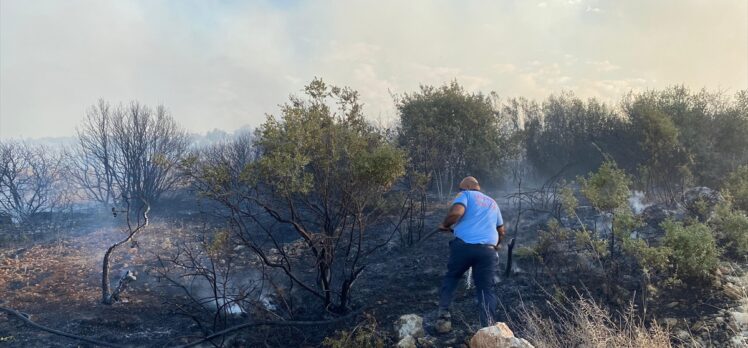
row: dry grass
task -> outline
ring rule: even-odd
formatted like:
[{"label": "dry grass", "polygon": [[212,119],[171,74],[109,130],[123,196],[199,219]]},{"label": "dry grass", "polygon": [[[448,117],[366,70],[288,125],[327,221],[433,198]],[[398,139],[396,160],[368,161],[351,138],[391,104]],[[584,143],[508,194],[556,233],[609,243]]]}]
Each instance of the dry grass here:
[{"label": "dry grass", "polygon": [[601,347],[658,348],[671,347],[671,336],[666,330],[655,323],[648,327],[636,316],[632,307],[617,320],[612,319],[611,313],[591,299],[581,297],[577,300],[558,302],[551,304],[553,317],[544,317],[538,310],[522,306],[520,320],[524,338],[531,342],[536,348],[553,348],[576,347],[594,348]]}]

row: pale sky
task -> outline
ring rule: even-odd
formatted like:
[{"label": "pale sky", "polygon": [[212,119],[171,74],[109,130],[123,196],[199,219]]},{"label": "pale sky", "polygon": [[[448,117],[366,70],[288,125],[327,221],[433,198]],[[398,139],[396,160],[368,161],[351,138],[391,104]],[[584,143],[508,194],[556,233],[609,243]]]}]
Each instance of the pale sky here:
[{"label": "pale sky", "polygon": [[489,1],[458,0],[448,1],[315,1],[55,0],[0,0],[0,138],[27,138],[71,136],[89,106],[101,98],[114,102],[137,100],[152,106],[162,102],[189,132],[204,132],[216,128],[231,131],[244,125],[258,126],[266,113],[278,114],[278,107],[291,93],[298,94],[315,75],[334,85],[349,86],[359,91],[365,104],[365,112],[373,121],[397,118],[391,95],[418,90],[419,84],[441,85],[455,79],[471,91],[495,92],[504,97],[522,96],[540,99],[567,89],[582,97],[597,97],[615,104],[626,91],[659,88],[674,84],[732,92],[748,88],[748,0],[597,1],[593,0]]}]

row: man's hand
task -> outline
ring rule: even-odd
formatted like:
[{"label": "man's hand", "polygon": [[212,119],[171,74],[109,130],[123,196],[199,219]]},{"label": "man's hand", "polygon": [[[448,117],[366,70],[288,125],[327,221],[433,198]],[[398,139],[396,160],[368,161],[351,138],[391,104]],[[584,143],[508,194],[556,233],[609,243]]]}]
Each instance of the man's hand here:
[{"label": "man's hand", "polygon": [[450,227],[445,226],[443,223],[440,223],[437,228],[441,231],[446,232],[453,232],[453,229]]}]

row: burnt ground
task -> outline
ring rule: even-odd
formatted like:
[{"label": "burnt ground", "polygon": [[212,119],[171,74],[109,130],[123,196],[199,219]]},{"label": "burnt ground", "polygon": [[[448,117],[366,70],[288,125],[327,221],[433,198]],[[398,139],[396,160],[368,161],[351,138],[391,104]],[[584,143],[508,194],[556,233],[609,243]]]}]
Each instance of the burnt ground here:
[{"label": "burnt ground", "polygon": [[[81,229],[61,241],[52,241],[29,247],[4,247],[0,249],[0,306],[13,308],[28,314],[32,320],[58,330],[123,345],[161,347],[187,343],[204,334],[190,319],[180,315],[164,300],[178,296],[177,292],[148,275],[147,268],[153,266],[153,254],[163,249],[172,231],[189,229],[188,216],[153,219],[153,230],[137,249],[124,247],[119,251],[112,269],[115,276],[121,268],[134,270],[140,275],[125,295],[126,301],[110,306],[100,304],[100,266],[105,248],[119,237],[117,229],[112,227],[85,230]],[[396,342],[392,325],[399,316],[414,313],[424,317],[425,330],[437,347],[461,346],[479,326],[472,291],[459,287],[453,306],[453,333],[438,335],[434,330],[439,286],[446,267],[449,235],[441,234],[415,246],[405,247],[394,241],[372,256],[370,265],[354,289],[353,308],[367,307],[366,313],[374,317],[389,345]],[[581,289],[596,295],[595,280],[573,271],[551,277],[545,276],[542,270],[520,258],[515,265],[518,272],[508,279],[501,277],[497,287],[500,303],[500,320],[508,321],[520,337],[522,330],[516,316],[520,307],[537,305],[541,309],[556,290],[553,282],[565,276],[564,290]],[[650,304],[650,312],[657,318],[676,318],[688,329],[705,320],[710,342],[716,346],[729,339],[727,329],[712,322],[730,302],[720,291],[683,286]],[[306,327],[255,327],[227,336],[225,342],[227,346],[319,347],[323,339],[338,330],[350,330],[360,322],[360,318],[330,325]],[[0,314],[0,347],[88,347],[92,345],[45,333],[5,314]],[[519,240],[515,250],[535,241],[538,226],[535,220],[520,223],[522,234],[510,233]],[[425,226],[435,226],[441,218],[441,210],[427,216]],[[503,270],[506,260],[506,249],[502,249],[499,268]],[[511,210],[505,209],[506,220],[511,222]]]}]

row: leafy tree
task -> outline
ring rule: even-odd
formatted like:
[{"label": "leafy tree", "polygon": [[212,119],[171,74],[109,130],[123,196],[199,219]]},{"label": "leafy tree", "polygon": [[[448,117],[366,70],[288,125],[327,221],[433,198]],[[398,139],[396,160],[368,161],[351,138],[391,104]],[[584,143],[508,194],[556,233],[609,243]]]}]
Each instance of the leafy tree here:
[{"label": "leafy tree", "polygon": [[490,97],[480,93],[467,93],[456,81],[440,87],[422,86],[419,92],[404,95],[396,102],[400,117],[399,143],[407,150],[414,171],[431,175],[433,184],[441,196],[450,192],[457,178],[470,174],[482,178],[487,183],[496,179],[505,160],[511,157],[517,151],[513,135],[513,128],[504,115],[498,111]]},{"label": "leafy tree", "polygon": [[748,257],[748,217],[744,211],[735,210],[728,204],[721,204],[716,208],[714,220],[710,221],[710,225],[713,225],[721,246],[723,247],[726,255],[739,259]]},{"label": "leafy tree", "polygon": [[584,195],[598,211],[603,212],[611,213],[616,210],[627,207],[627,200],[630,194],[629,187],[632,181],[625,172],[617,167],[616,162],[606,161],[600,167],[597,172],[589,174],[587,178],[579,178],[581,191]]},{"label": "leafy tree", "polygon": [[[748,163],[748,111],[746,107],[747,91],[740,91],[732,98],[721,92],[712,92],[702,90],[695,93],[683,86],[673,86],[665,89],[649,91],[637,94],[630,94],[624,101],[622,105],[624,112],[631,118],[631,111],[644,105],[651,111],[657,111],[670,121],[677,131],[677,154],[681,158],[670,164],[671,168],[681,171],[677,179],[682,179],[682,175],[692,175],[696,184],[714,187],[718,186],[726,174],[734,170],[740,165]],[[635,134],[640,143],[644,140],[644,129],[635,127],[630,130]],[[660,158],[666,155],[676,147],[670,147],[655,149],[663,152],[657,154]],[[646,162],[649,157],[644,156],[639,159],[640,164],[651,165]],[[675,144],[669,137],[667,140]],[[644,151],[643,155],[651,154]],[[666,176],[672,173],[662,173]],[[685,161],[683,154],[688,157]]]},{"label": "leafy tree", "polygon": [[[255,143],[259,158],[245,166],[237,179],[230,165],[233,161],[220,161],[198,157],[186,162],[188,172],[202,193],[223,204],[230,212],[233,226],[244,243],[269,266],[281,270],[295,284],[322,301],[325,308],[334,312],[348,311],[353,284],[367,267],[366,258],[382,245],[373,242],[369,226],[381,215],[385,194],[405,172],[405,154],[391,144],[364,119],[358,93],[348,88],[329,86],[319,79],[315,79],[305,89],[305,98],[293,96],[283,107],[280,119],[269,116],[257,132]],[[256,207],[291,230],[303,247],[303,256],[284,252],[283,240],[289,241],[288,231],[276,231],[258,216]],[[269,245],[258,240],[252,226],[264,232]],[[311,282],[302,276],[310,269],[316,270],[316,281]]]},{"label": "leafy tree", "polygon": [[717,267],[719,254],[714,236],[711,230],[707,225],[700,223],[685,226],[681,223],[668,220],[664,222],[662,226],[666,232],[666,236],[663,244],[671,250],[670,257],[671,262],[675,268],[675,274],[678,278],[687,280],[692,279],[704,280],[708,278]]},{"label": "leafy tree", "polygon": [[679,141],[679,130],[671,118],[665,113],[653,105],[644,98],[625,106],[625,111],[628,116],[631,128],[635,132],[640,150],[640,178],[647,192],[666,201],[675,202],[689,182],[692,159]]},{"label": "leafy tree", "polygon": [[748,213],[748,165],[746,166],[742,166],[737,169],[728,176],[723,185],[723,189],[732,201],[736,207]]},{"label": "leafy tree", "polygon": [[524,123],[524,144],[530,161],[543,175],[554,175],[561,171],[565,171],[567,177],[585,173],[597,169],[605,159],[606,154],[610,154],[620,161],[626,154],[621,148],[625,148],[630,141],[624,131],[624,120],[611,108],[593,98],[585,102],[568,91],[557,96],[551,96],[542,103],[542,107],[534,112],[530,108]]}]

